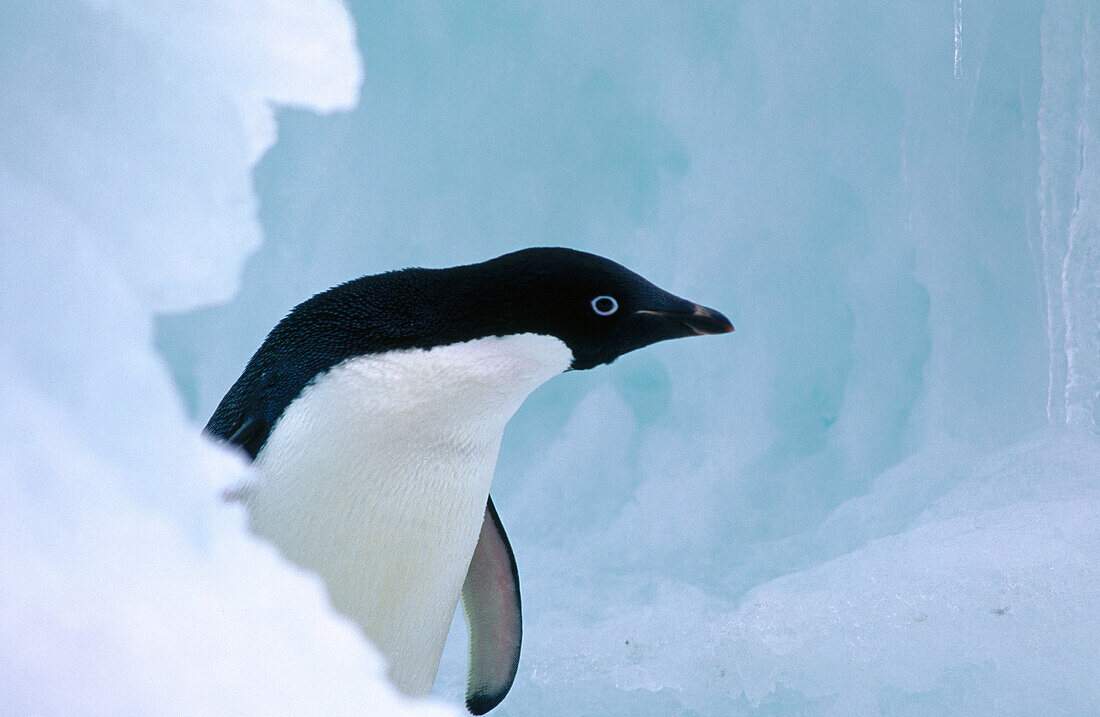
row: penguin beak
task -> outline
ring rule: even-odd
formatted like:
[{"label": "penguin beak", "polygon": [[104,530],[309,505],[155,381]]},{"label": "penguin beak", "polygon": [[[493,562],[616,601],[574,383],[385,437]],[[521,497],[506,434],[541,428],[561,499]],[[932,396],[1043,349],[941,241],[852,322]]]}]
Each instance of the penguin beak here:
[{"label": "penguin beak", "polygon": [[718,311],[684,300],[662,291],[657,290],[650,300],[652,308],[638,309],[629,314],[615,329],[606,341],[596,346],[589,352],[577,354],[571,369],[585,369],[611,362],[621,355],[661,341],[701,335],[731,333],[734,329],[729,319]]},{"label": "penguin beak", "polygon": [[733,332],[734,328],[729,319],[716,310],[691,303],[690,311],[667,311],[643,309],[635,312],[637,314],[655,316],[671,322],[677,322],[690,331],[687,335],[698,335],[721,334]]}]

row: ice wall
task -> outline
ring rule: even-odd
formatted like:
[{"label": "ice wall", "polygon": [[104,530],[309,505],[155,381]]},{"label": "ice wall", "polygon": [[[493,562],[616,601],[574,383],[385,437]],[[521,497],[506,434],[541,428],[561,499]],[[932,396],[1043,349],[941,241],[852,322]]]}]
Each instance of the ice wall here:
[{"label": "ice wall", "polygon": [[1040,170],[1043,209],[1041,230],[1043,279],[1046,292],[1050,354],[1050,384],[1048,410],[1051,421],[1093,431],[1097,430],[1100,390],[1100,225],[1097,218],[1100,208],[1100,182],[1097,132],[1100,127],[1100,100],[1098,92],[1100,53],[1100,20],[1097,7],[1085,2],[1049,2],[1042,25],[1043,55],[1043,86],[1039,120],[1042,163]]},{"label": "ice wall", "polygon": [[380,660],[351,627],[332,614],[317,581],[291,571],[272,550],[246,537],[241,516],[218,500],[219,487],[242,477],[239,461],[201,439],[153,342],[153,313],[229,300],[239,284],[241,264],[261,241],[250,171],[260,152],[274,140],[269,102],[288,102],[322,112],[353,105],[362,75],[346,10],[336,2],[133,3],[99,2],[5,3],[0,14],[0,418],[0,714],[450,714],[445,708],[419,708],[396,697],[381,677]]}]

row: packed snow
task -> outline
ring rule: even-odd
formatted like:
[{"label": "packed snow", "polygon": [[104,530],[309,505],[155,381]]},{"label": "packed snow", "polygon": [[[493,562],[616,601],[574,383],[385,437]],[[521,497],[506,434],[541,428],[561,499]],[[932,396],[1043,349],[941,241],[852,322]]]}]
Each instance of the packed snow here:
[{"label": "packed snow", "polygon": [[7,4],[0,14],[0,572],[0,714],[461,714],[466,655],[464,625],[456,618],[432,701],[405,700],[384,682],[380,657],[329,605],[322,585],[247,533],[239,509],[218,497],[250,469],[199,431],[269,328],[297,301],[348,278],[407,265],[448,266],[531,245],[566,245],[614,258],[671,291],[724,311],[738,329],[733,335],[655,345],[593,371],[568,373],[537,390],[509,425],[492,494],[519,561],[525,619],[524,649],[514,689],[494,714],[1087,714],[1100,712],[1100,58],[1100,15],[1086,0],[796,3],[528,2],[513,3],[71,0]]},{"label": "packed snow", "polygon": [[8,3],[0,19],[0,397],[0,574],[0,714],[457,714],[441,705],[414,705],[385,684],[381,660],[351,625],[332,613],[319,580],[290,570],[273,549],[247,536],[242,515],[219,499],[219,487],[241,478],[242,461],[202,439],[154,342],[154,313],[230,300],[239,285],[241,264],[261,243],[251,166],[273,137],[262,120],[271,99],[326,111],[354,106],[361,77],[351,20],[337,2],[191,3],[188,11],[142,3]]}]

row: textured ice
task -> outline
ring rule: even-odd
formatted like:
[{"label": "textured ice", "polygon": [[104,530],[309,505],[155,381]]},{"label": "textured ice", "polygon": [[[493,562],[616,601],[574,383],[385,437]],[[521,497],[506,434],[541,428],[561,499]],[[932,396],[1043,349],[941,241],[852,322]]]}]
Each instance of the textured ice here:
[{"label": "textured ice", "polygon": [[1040,173],[1043,202],[1042,240],[1051,350],[1051,419],[1064,420],[1072,427],[1095,430],[1100,423],[1100,352],[1096,349],[1100,330],[1100,167],[1100,141],[1095,134],[1100,123],[1100,101],[1095,90],[1097,64],[1100,60],[1100,17],[1086,2],[1054,2],[1045,14],[1042,28],[1045,56],[1040,122],[1043,157]]},{"label": "textured ice", "polygon": [[292,571],[272,549],[247,537],[242,516],[218,500],[218,487],[239,479],[245,469],[237,459],[201,439],[153,342],[154,311],[191,308],[230,297],[238,284],[241,264],[261,239],[251,178],[252,161],[272,137],[259,121],[271,99],[323,110],[354,103],[360,75],[348,17],[339,3],[262,2],[190,4],[202,17],[140,3],[8,3],[0,13],[0,436],[0,645],[0,714],[452,714],[447,708],[412,705],[383,681],[381,660],[348,624],[333,615],[318,581]]},{"label": "textured ice", "polygon": [[[525,613],[524,656],[501,714],[1084,714],[1100,712],[1100,315],[1100,177],[1097,157],[1100,14],[1085,0],[966,2],[964,35],[954,33],[958,2],[659,3],[423,3],[187,3],[95,2],[6,7],[0,27],[0,363],[3,433],[16,437],[0,458],[0,559],[7,579],[0,581],[0,641],[22,647],[0,654],[0,711],[151,711],[164,705],[325,713],[384,698],[373,654],[327,612],[320,587],[289,571],[211,496],[243,468],[199,440],[197,431],[271,325],[304,296],[354,276],[406,265],[453,265],[533,244],[562,244],[609,255],[666,287],[730,314],[735,335],[657,345],[596,371],[572,373],[544,385],[517,414],[506,436],[493,495],[519,561]],[[457,703],[466,674],[462,620],[456,621],[435,693]]]},{"label": "textured ice", "polygon": [[954,77],[959,80],[962,76],[962,49],[963,27],[963,4],[962,0],[954,0]]}]

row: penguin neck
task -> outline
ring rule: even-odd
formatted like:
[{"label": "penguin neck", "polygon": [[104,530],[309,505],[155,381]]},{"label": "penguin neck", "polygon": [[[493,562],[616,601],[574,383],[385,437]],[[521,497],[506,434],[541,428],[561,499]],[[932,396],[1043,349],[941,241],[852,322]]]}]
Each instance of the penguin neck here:
[{"label": "penguin neck", "polygon": [[245,495],[252,530],[273,542],[287,558],[324,579],[334,606],[356,621],[390,662],[392,678],[403,691],[418,695],[430,689],[467,568],[477,540],[505,424],[530,392],[569,366],[573,355],[561,340],[533,333],[480,339],[426,349],[403,350],[350,358],[314,380],[286,409],[255,461],[261,480]]}]

